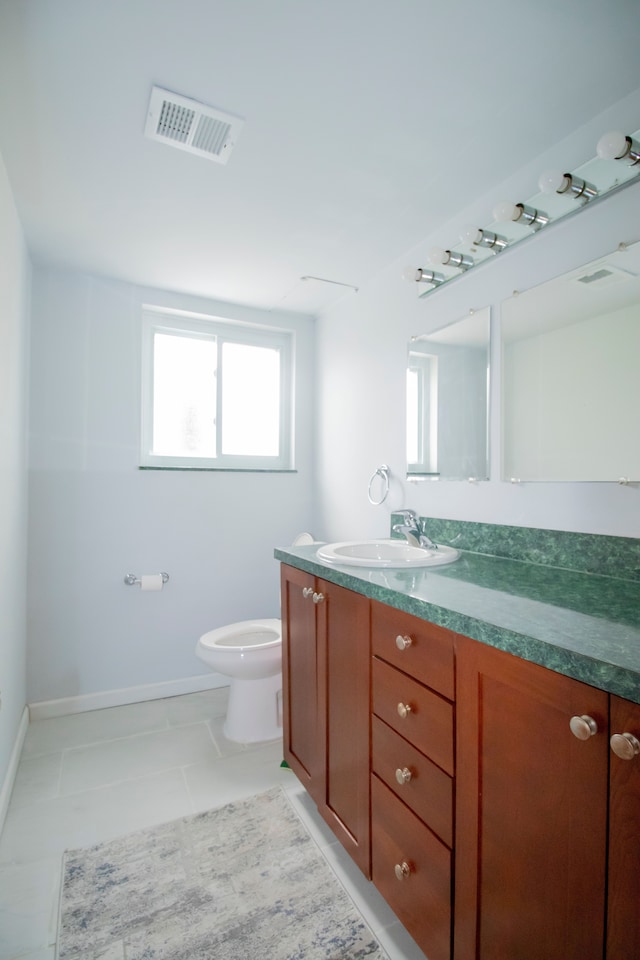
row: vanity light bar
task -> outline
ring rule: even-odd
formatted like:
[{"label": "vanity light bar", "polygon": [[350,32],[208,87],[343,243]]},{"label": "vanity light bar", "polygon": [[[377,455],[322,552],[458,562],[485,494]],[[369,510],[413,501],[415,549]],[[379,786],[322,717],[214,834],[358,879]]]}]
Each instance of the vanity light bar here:
[{"label": "vanity light bar", "polygon": [[[579,210],[591,201],[601,199],[609,193],[629,185],[640,173],[640,130],[630,136],[616,130],[603,135],[597,143],[596,157],[577,168],[584,173],[587,167],[591,177],[598,181],[602,170],[603,184],[597,185],[573,172],[545,171],[539,178],[538,185],[540,192],[549,198],[550,212],[537,209],[538,195],[525,202],[500,201],[493,210],[494,221],[515,226],[515,230],[505,229],[507,233],[512,232],[512,236],[503,236],[490,229],[471,226],[463,228],[460,240],[470,248],[471,253],[482,251],[486,254],[477,259],[465,253],[439,247],[431,247],[427,258],[430,265],[449,269],[454,268],[455,272],[437,273],[430,269],[406,267],[402,275],[406,281],[429,285],[427,289],[419,289],[421,298],[507,248],[515,245],[549,224]],[[623,173],[617,172],[611,161],[623,168],[629,168]],[[606,167],[598,167],[599,161],[605,161]],[[516,232],[524,226],[526,233]]]}]

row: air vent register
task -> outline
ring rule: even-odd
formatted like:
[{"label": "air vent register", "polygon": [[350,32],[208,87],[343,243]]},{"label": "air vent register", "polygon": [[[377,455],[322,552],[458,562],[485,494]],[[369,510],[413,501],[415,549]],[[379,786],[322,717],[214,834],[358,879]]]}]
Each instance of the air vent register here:
[{"label": "air vent register", "polygon": [[228,160],[244,122],[238,118],[199,102],[173,93],[154,85],[152,89],[145,129],[145,135],[152,139],[225,165]]}]

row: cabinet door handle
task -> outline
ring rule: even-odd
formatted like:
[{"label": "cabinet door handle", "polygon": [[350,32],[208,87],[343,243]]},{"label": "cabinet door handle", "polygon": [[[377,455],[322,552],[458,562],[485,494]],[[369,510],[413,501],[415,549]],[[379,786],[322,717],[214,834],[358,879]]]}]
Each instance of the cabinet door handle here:
[{"label": "cabinet door handle", "polygon": [[397,704],[397,711],[399,716],[404,719],[411,713],[412,708],[410,704],[405,704],[401,702]]},{"label": "cabinet door handle", "polygon": [[407,635],[398,635],[395,640],[396,645],[399,650],[403,651],[410,647],[412,643],[412,638]]},{"label": "cabinet door handle", "polygon": [[312,597],[314,605],[323,602],[325,598],[323,594],[314,592]]},{"label": "cabinet door handle", "polygon": [[614,734],[610,740],[610,746],[615,755],[621,759],[626,760],[633,760],[640,752],[640,741],[632,734],[628,732],[620,734]]},{"label": "cabinet door handle", "polygon": [[311,596],[314,592],[313,587],[304,587],[302,590],[302,594],[305,599]]},{"label": "cabinet door handle", "polygon": [[593,718],[587,715],[572,716],[569,723],[570,729],[574,736],[579,739],[585,741],[596,734],[598,731],[597,723]]},{"label": "cabinet door handle", "polygon": [[405,860],[403,862],[395,865],[394,870],[396,878],[401,881],[409,878],[411,873],[411,869],[409,865]]},{"label": "cabinet door handle", "polygon": [[407,767],[396,769],[395,773],[395,777],[398,784],[403,785],[411,781],[412,777],[412,771]]}]

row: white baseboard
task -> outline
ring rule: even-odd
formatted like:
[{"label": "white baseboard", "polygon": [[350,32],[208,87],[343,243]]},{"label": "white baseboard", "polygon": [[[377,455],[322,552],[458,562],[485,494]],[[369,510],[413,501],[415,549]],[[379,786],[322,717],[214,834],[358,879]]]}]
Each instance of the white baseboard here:
[{"label": "white baseboard", "polygon": [[146,701],[165,698],[212,689],[229,685],[229,679],[217,673],[211,673],[172,681],[99,692],[54,700],[36,702],[29,704],[30,720],[39,720]]},{"label": "white baseboard", "polygon": [[20,721],[14,745],[5,778],[0,791],[0,834],[2,831],[7,813],[21,753],[29,722],[29,708],[25,705]]}]

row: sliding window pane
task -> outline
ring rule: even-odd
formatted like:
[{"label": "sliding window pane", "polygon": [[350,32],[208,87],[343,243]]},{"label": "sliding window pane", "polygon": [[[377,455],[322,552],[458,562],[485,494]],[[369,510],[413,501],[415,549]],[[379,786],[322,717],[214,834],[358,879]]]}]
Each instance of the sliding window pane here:
[{"label": "sliding window pane", "polygon": [[280,452],[280,350],[240,343],[227,342],[222,345],[222,455],[277,457]]},{"label": "sliding window pane", "polygon": [[153,455],[190,457],[215,457],[216,378],[217,346],[214,339],[155,333],[154,340],[153,375],[154,381],[153,426]]}]

